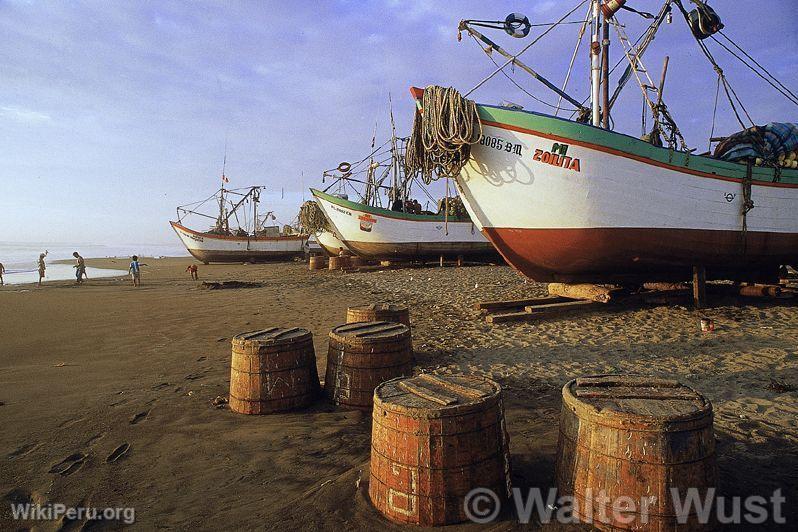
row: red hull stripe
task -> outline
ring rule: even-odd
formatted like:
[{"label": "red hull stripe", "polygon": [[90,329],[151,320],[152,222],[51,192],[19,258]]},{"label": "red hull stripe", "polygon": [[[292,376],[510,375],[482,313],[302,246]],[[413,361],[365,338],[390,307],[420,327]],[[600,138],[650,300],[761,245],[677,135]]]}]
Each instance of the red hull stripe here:
[{"label": "red hull stripe", "polygon": [[306,240],[307,236],[302,235],[271,237],[238,237],[234,236],[218,235],[200,232],[187,228],[175,222],[169,222],[174,227],[191,234],[201,236],[205,238],[221,240],[250,241],[270,241],[293,240]]},{"label": "red hull stripe", "polygon": [[[729,182],[742,183],[742,179],[725,177],[715,174],[703,172],[680,166],[664,163],[604,146],[542,132],[507,124],[484,120],[483,119],[481,124],[507,130],[534,135],[549,139],[554,141],[571,145],[576,145],[590,149],[638,161],[643,163],[700,177],[715,179]],[[754,180],[752,184],[756,186],[765,186],[787,188],[798,188],[798,184],[779,183]]]},{"label": "red hull stripe", "polygon": [[592,282],[612,276],[636,275],[656,279],[663,274],[683,274],[688,278],[693,264],[703,265],[719,274],[737,271],[769,271],[783,264],[798,265],[798,233],[782,233],[748,232],[744,238],[742,232],[686,229],[622,228],[540,229],[486,228],[485,233],[507,262],[527,276],[540,282],[577,281]]}]

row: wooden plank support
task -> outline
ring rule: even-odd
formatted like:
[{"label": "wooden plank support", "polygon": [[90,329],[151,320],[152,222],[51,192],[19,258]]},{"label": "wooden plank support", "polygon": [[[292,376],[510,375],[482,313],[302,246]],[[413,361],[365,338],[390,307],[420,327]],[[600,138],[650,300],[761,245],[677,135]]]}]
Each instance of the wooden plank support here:
[{"label": "wooden plank support", "polygon": [[706,271],[704,266],[693,266],[693,297],[694,307],[697,309],[701,309],[706,308]]},{"label": "wooden plank support", "polygon": [[476,310],[484,310],[489,311],[516,309],[522,309],[529,305],[556,303],[569,301],[569,299],[561,297],[544,297],[542,298],[520,299],[516,300],[494,301],[487,301],[474,304],[473,308]]},{"label": "wooden plank support", "polygon": [[511,322],[536,321],[543,318],[572,313],[572,312],[603,308],[603,304],[590,301],[568,301],[556,303],[526,306],[524,311],[495,314],[486,316],[486,323],[493,324]]}]

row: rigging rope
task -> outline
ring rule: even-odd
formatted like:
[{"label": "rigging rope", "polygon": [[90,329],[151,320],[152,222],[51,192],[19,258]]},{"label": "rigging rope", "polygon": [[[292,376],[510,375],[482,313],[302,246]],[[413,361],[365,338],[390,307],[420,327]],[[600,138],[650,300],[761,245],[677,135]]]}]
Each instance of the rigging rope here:
[{"label": "rigging rope", "polygon": [[[782,84],[779,80],[774,77],[758,63],[745,53],[745,51],[738,47],[741,51],[762,69],[767,74],[775,81],[775,83],[766,77],[762,73],[752,66],[727,46],[712,35],[711,39],[714,41],[751,70],[777,91],[788,99],[792,103],[798,105],[798,97]],[[723,35],[730,42],[736,46],[736,44],[727,37]]]},{"label": "rigging rope", "polygon": [[309,234],[313,234],[319,231],[326,230],[330,230],[329,222],[323,212],[315,201],[307,201],[302,204],[299,212],[298,219],[300,227],[304,229]]},{"label": "rigging rope", "polygon": [[497,69],[467,92],[462,96],[466,97],[492,78],[510,64],[513,63],[516,59],[562,23],[585,4],[588,0],[583,0],[574,8],[552,25],[525,47]]},{"label": "rigging rope", "polygon": [[482,129],[475,102],[465,98],[455,89],[436,86],[427,86],[424,91],[421,112],[416,112],[411,136],[405,155],[405,175],[409,177],[419,176],[426,184],[443,177],[456,178],[470,157],[470,146],[480,141]]}]

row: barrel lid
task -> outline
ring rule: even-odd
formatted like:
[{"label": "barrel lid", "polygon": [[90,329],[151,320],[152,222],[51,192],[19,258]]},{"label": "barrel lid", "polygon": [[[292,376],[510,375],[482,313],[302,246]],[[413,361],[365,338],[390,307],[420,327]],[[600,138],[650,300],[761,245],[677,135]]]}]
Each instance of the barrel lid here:
[{"label": "barrel lid", "polygon": [[233,338],[233,342],[241,344],[268,345],[277,345],[290,343],[306,339],[311,334],[308,329],[296,327],[292,328],[272,327],[266,329],[248,332],[237,335]]},{"label": "barrel lid", "polygon": [[418,417],[435,417],[449,412],[458,413],[479,407],[488,400],[495,398],[500,394],[501,388],[499,384],[489,379],[477,376],[465,375],[444,375],[422,374],[412,377],[401,377],[384,382],[375,389],[375,404],[387,410],[411,412]]},{"label": "barrel lid", "polygon": [[672,421],[688,419],[705,415],[712,410],[711,403],[697,391],[675,380],[662,378],[626,375],[599,375],[579,378],[568,382],[563,389],[563,398],[566,403],[574,407],[587,407],[592,413],[601,415],[664,421]]},{"label": "barrel lid", "polygon": [[394,339],[406,336],[410,334],[410,330],[408,326],[400,323],[384,321],[375,321],[371,322],[356,322],[338,326],[332,329],[330,335],[345,341],[355,341],[363,343],[377,342]]},{"label": "barrel lid", "polygon": [[350,305],[349,310],[364,311],[397,312],[405,311],[409,308],[405,305],[389,303],[372,303],[374,304],[351,306]]}]

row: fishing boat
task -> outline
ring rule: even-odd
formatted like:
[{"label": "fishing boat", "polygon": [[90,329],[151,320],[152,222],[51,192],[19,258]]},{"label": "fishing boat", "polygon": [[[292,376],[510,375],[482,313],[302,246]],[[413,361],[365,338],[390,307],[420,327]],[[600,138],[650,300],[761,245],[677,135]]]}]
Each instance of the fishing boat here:
[{"label": "fishing boat", "polygon": [[[641,60],[647,46],[675,8],[683,14],[704,55],[717,66],[705,39],[734,44],[722,31],[720,17],[705,2],[693,1],[696,9],[688,11],[679,0],[665,1],[657,14],[646,14],[627,6],[625,0],[582,2],[559,22],[589,2],[581,30],[591,36],[591,88],[588,107],[567,92],[567,80],[561,89],[476,29],[480,26],[501,29],[518,38],[530,32],[529,20],[515,13],[503,21],[461,21],[459,29],[468,33],[487,51],[509,59],[495,73],[508,65],[528,73],[573,107],[575,118],[569,119],[510,106],[485,105],[452,96],[445,105],[471,106],[476,133],[458,142],[464,161],[449,167],[470,216],[511,266],[538,282],[639,282],[690,278],[693,267],[705,269],[707,278],[749,281],[775,281],[780,265],[798,265],[798,172],[794,163],[798,146],[798,125],[773,124],[749,127],[737,135],[712,141],[720,143],[714,153],[696,154],[688,148],[663,99],[668,62],[666,57],[659,83],[652,81]],[[636,79],[654,126],[649,134],[639,138],[611,130],[611,111],[620,91],[629,79]],[[430,134],[427,116],[440,112],[444,88],[410,89],[418,104],[417,125],[421,134]],[[609,46],[611,29],[615,29],[627,67],[614,92],[610,91]],[[620,9],[652,21],[642,36],[633,44],[618,19]],[[718,66],[718,94],[727,94],[736,114],[743,107]],[[417,144],[418,158],[441,157],[452,145],[436,153]],[[798,106],[796,95],[772,76],[773,86]]]},{"label": "fishing boat", "polygon": [[[212,195],[203,201],[177,207],[177,221],[170,221],[171,226],[191,255],[204,263],[261,262],[291,259],[305,255],[308,236],[297,232],[288,226],[282,230],[278,225],[266,225],[267,221],[276,219],[271,211],[261,215],[257,212],[261,193],[265,187],[255,186],[229,190],[223,186]],[[206,231],[199,231],[186,227],[184,218],[191,216],[214,220],[214,225]],[[216,205],[218,212],[215,216],[201,212],[201,208],[210,203]],[[239,225],[235,230],[231,229],[231,220]]]},{"label": "fishing boat", "polygon": [[[324,178],[332,178],[332,183],[324,190],[310,189],[324,219],[325,235],[330,241],[335,255],[340,248],[331,236],[340,241],[343,247],[366,260],[399,260],[422,261],[431,259],[492,260],[499,258],[496,251],[463,209],[455,210],[457,200],[448,197],[435,205],[435,211],[425,210],[417,200],[411,199],[414,191],[425,194],[435,203],[423,184],[405,176],[403,162],[406,139],[397,137],[394,131],[390,140],[376,148],[376,127],[371,153],[356,163],[343,162],[334,169],[325,172]],[[348,191],[355,191],[360,201],[350,201]],[[316,218],[308,213],[307,218]]]},{"label": "fishing boat", "polygon": [[386,209],[352,201],[311,188],[317,203],[335,228],[345,246],[355,254],[369,260],[417,260],[460,257],[485,260],[497,257],[494,248],[471,220],[443,214],[417,214]]}]

